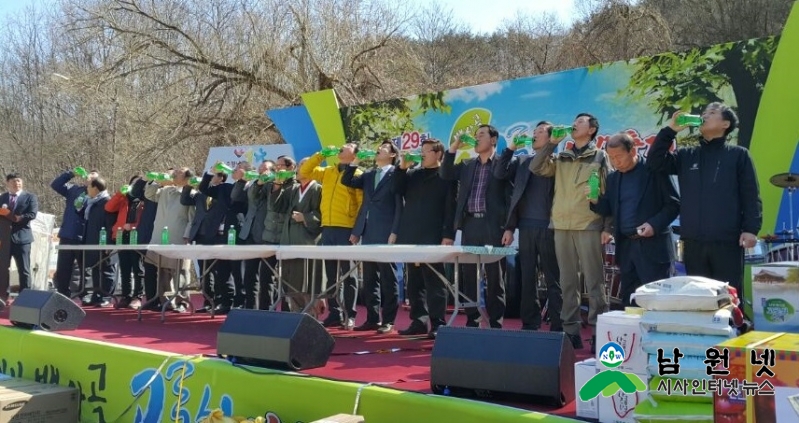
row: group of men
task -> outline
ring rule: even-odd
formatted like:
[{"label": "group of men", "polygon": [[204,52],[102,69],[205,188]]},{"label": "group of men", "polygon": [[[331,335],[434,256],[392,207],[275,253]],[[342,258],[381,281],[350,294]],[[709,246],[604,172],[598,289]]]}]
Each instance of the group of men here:
[{"label": "group of men", "polygon": [[[138,244],[159,243],[152,233],[161,230],[170,244],[224,244],[230,227],[237,231],[238,243],[328,245],[377,244],[452,245],[459,230],[462,245],[510,246],[518,230],[518,265],[521,269],[521,329],[541,330],[543,321],[538,279],[544,277],[550,331],[564,331],[575,348],[583,348],[581,305],[584,290],[589,298],[588,325],[595,325],[598,315],[608,310],[603,266],[605,245],[615,243],[623,305],[630,305],[630,295],[642,284],[673,276],[675,256],[671,223],[680,215],[686,273],[729,282],[742,295],[744,249],[753,247],[762,222],[762,206],[754,167],[747,149],[726,143],[737,124],[737,116],[726,104],[712,103],[703,111],[699,146],[671,149],[676,134],[685,128],[678,125],[678,111],[658,134],[645,160],[630,136],[622,132],[611,136],[603,149],[597,147],[598,119],[589,113],[579,113],[571,126],[572,146],[555,153],[565,136],[553,137],[553,124],[543,121],[534,126],[532,154],[519,154],[514,143],[498,154],[499,133],[492,125],[482,124],[475,132],[474,157],[454,163],[463,143],[454,138],[447,147],[435,138],[421,142],[421,163],[406,160],[393,142],[385,141],[376,150],[373,169],[360,169],[357,144],[349,143],[339,149],[336,163],[322,165],[330,156],[320,152],[297,163],[288,156],[259,164],[258,175],[295,171],[279,178],[253,178],[249,163],[242,163],[229,175],[209,169],[197,187],[190,186],[191,169],[170,169],[170,177],[151,180],[137,175],[130,179],[131,191],[109,195],[104,180],[93,171],[82,185],[71,184],[74,174],[68,171],[54,180],[51,186],[67,200],[60,235],[61,244],[95,243],[101,226],[112,228],[111,239],[138,231]],[[362,274],[366,320],[356,326],[358,287],[346,261],[323,263],[327,283],[342,283],[342,298],[330,298],[323,325],[361,331],[393,332],[399,305],[397,270],[393,264],[363,263]],[[208,301],[202,311],[225,313],[233,307],[269,309],[276,297],[273,272],[276,263],[257,259],[241,262],[219,260],[203,284]],[[445,273],[443,265],[405,264],[411,325],[398,333],[434,337],[445,322],[447,288],[438,276]],[[143,291],[153,308],[181,266],[161,263],[148,255],[139,266],[138,252],[119,256],[122,273],[122,306],[135,306]],[[502,328],[506,303],[502,261],[484,265],[486,326]],[[321,289],[321,262],[287,271],[286,282],[297,293],[288,308],[321,311],[322,307],[309,303],[307,280]],[[106,305],[106,293],[113,291],[112,266],[95,266],[95,295],[87,304]],[[82,258],[77,252],[60,251],[55,287],[68,295],[73,262]],[[476,300],[479,276],[475,265],[462,265],[462,293]],[[466,307],[467,326],[478,327],[483,318],[476,306]],[[589,180],[600,180],[600,195],[591,197]],[[27,225],[26,214],[12,214],[16,225]],[[112,259],[97,253],[92,262]],[[677,175],[679,194],[671,175]]]}]

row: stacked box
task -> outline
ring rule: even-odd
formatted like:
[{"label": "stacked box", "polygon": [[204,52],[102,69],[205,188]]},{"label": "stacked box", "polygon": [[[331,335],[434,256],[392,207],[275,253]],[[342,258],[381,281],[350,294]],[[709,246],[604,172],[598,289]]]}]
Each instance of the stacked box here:
[{"label": "stacked box", "polygon": [[730,373],[714,375],[714,379],[718,386],[714,396],[714,409],[716,420],[728,423],[779,422],[799,422],[799,335],[795,334],[753,331],[717,345],[717,349],[728,354],[728,363],[721,363],[713,369],[720,373]]},{"label": "stacked box", "polygon": [[752,267],[752,307],[754,328],[759,331],[774,332],[799,333],[799,262],[782,262],[780,263],[772,263]]}]

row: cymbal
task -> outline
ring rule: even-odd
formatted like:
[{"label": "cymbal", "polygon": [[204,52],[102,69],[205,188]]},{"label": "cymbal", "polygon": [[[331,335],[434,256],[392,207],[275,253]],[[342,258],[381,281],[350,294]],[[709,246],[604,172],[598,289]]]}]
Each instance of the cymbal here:
[{"label": "cymbal", "polygon": [[799,187],[799,176],[789,173],[773,175],[770,179],[771,184],[783,188],[795,188]]}]

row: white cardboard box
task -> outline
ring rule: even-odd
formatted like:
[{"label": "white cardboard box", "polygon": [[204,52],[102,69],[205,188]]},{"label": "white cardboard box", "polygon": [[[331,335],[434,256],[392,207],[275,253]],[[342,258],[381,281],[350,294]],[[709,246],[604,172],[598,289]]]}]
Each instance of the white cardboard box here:
[{"label": "white cardboard box", "polygon": [[596,331],[596,364],[599,371],[607,369],[599,361],[599,354],[602,346],[609,342],[614,342],[620,345],[624,351],[624,362],[614,370],[624,371],[639,374],[647,374],[648,357],[642,347],[642,341],[641,316],[636,314],[628,314],[623,311],[611,311],[598,316]]},{"label": "white cardboard box", "polygon": [[[575,391],[577,394],[587,381],[597,374],[596,360],[593,357],[580,362],[575,363]],[[580,400],[578,395],[576,399],[576,415],[583,418],[596,419],[598,418],[598,399],[596,398],[586,402]]]},{"label": "white cardboard box", "polygon": [[[648,392],[636,392],[632,394],[628,394],[620,390],[610,397],[604,397],[601,393],[597,396],[597,400],[599,413],[599,423],[636,423],[634,416],[634,410],[637,404],[647,400]],[[649,374],[637,374],[648,386],[649,378]]]}]

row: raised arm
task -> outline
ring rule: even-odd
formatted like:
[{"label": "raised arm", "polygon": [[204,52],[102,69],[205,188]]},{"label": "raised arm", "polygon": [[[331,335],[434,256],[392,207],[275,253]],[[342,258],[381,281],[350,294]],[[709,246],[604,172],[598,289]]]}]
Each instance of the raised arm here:
[{"label": "raised arm", "polygon": [[403,197],[399,194],[395,194],[395,205],[394,220],[393,218],[391,233],[397,235],[399,231],[400,222],[403,209]]},{"label": "raised arm", "polygon": [[122,208],[122,206],[126,204],[127,200],[127,196],[121,192],[117,192],[107,201],[104,207],[105,211],[111,213],[118,213]]},{"label": "raised arm", "polygon": [[300,168],[298,173],[305,178],[314,180],[321,184],[324,178],[325,167],[321,167],[321,164],[324,160],[324,156],[319,152],[317,152],[304,162]]},{"label": "raised arm", "polygon": [[[231,202],[248,202],[248,197],[247,190],[245,190],[246,185],[246,181],[240,179],[233,184],[233,189],[231,192]],[[255,184],[255,182],[252,183],[251,186]]]},{"label": "raised arm", "polygon": [[457,205],[456,201],[458,189],[458,182],[454,181],[448,181],[448,188],[446,196],[442,232],[442,238],[452,240],[454,241],[456,232],[454,225],[455,216],[455,212]]},{"label": "raised arm", "polygon": [[671,147],[674,142],[677,132],[673,129],[669,127],[663,127],[656,136],[647,154],[646,163],[650,170],[660,173],[671,174],[677,174],[678,166],[678,151],[670,152]]},{"label": "raised arm", "polygon": [[499,157],[498,160],[495,160],[492,165],[492,173],[495,178],[502,180],[513,181],[515,177],[519,162],[518,158],[514,156],[514,151],[510,149],[506,148]]},{"label": "raised arm", "polygon": [[145,198],[150,201],[157,203],[159,200],[161,188],[157,183],[148,183],[145,188]]},{"label": "raised arm", "polygon": [[144,193],[147,182],[144,178],[140,178],[135,181],[131,188],[130,195],[134,198],[141,200],[146,200]]},{"label": "raised arm", "polygon": [[70,187],[75,185],[69,182],[74,178],[74,173],[71,171],[67,171],[56,177],[50,185],[53,190],[63,197],[68,198],[68,192]]},{"label": "raised arm", "polygon": [[411,177],[408,170],[397,167],[394,172],[394,190],[399,194],[404,196],[407,190],[408,181]]},{"label": "raised arm", "polygon": [[535,155],[529,166],[529,171],[537,175],[547,177],[554,177],[557,164],[553,157],[553,154],[558,144],[548,143]]},{"label": "raised arm", "polygon": [[450,181],[455,181],[459,180],[462,167],[461,163],[455,165],[455,158],[456,154],[449,151],[445,151],[443,158],[442,163],[439,169],[439,174],[442,179]]},{"label": "raised arm", "polygon": [[196,206],[196,197],[197,191],[193,190],[191,186],[187,185],[182,188],[180,199],[180,204],[184,206]]},{"label": "raised arm", "polygon": [[353,165],[350,165],[345,168],[341,178],[341,183],[346,186],[352,188],[362,190],[364,186],[364,177],[365,173],[355,174],[358,167]]}]

